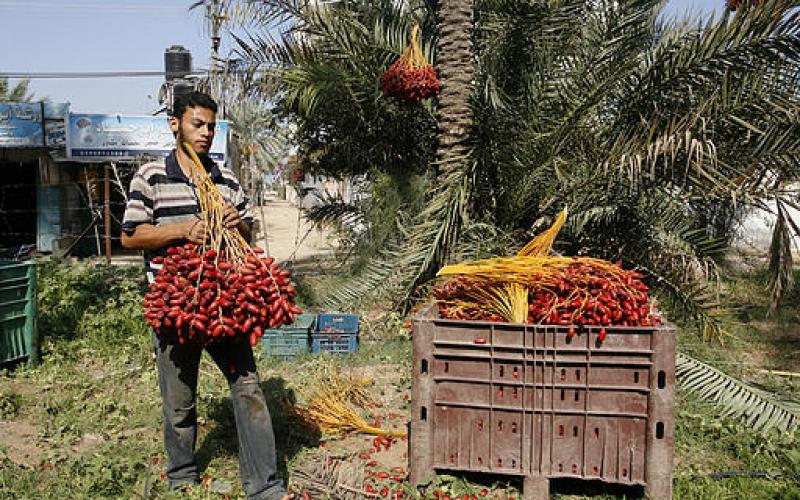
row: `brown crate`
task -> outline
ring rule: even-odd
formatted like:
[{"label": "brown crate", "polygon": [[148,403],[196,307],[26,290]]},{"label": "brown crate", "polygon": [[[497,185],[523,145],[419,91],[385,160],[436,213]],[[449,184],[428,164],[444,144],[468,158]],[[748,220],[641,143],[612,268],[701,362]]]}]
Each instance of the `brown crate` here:
[{"label": "brown crate", "polygon": [[599,328],[585,328],[569,339],[566,327],[462,321],[439,319],[435,306],[422,311],[414,320],[413,344],[414,360],[410,454],[411,481],[418,486],[430,482],[436,470],[491,473],[524,476],[524,498],[547,498],[547,479],[565,477],[591,479],[623,484],[644,486],[647,496],[656,499],[671,498],[671,483],[674,417],[675,328],[671,325],[648,328],[608,327],[605,342],[598,343]]}]

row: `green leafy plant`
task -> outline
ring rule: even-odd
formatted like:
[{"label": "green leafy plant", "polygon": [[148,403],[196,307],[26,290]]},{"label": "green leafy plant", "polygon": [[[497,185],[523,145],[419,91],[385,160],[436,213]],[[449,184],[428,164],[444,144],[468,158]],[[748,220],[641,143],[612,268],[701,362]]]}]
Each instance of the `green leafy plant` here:
[{"label": "green leafy plant", "polygon": [[122,342],[134,337],[138,341],[149,336],[141,314],[141,302],[145,287],[143,272],[140,267],[95,265],[88,262],[71,264],[51,259],[42,259],[38,266],[38,291],[39,327],[44,339],[59,337],[70,339],[81,338],[89,342],[94,338],[115,338]]}]

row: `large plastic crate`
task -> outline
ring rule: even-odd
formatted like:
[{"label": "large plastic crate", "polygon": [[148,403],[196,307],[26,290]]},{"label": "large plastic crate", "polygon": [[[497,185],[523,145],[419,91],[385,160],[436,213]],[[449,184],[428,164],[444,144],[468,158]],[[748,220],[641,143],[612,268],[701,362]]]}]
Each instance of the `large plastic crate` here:
[{"label": "large plastic crate", "polygon": [[409,446],[412,485],[428,484],[435,470],[491,473],[523,476],[523,499],[548,498],[549,478],[574,478],[643,486],[649,499],[671,499],[674,417],[675,355],[675,328],[671,324],[659,327],[606,327],[608,337],[601,343],[598,339],[599,327],[586,327],[568,339],[568,327],[450,320],[438,318],[438,310],[433,305],[414,317],[411,442]]},{"label": "large plastic crate", "polygon": [[0,365],[15,362],[36,356],[37,333],[36,326],[37,315],[36,304],[36,269],[34,261],[14,261],[0,260]]},{"label": "large plastic crate", "polygon": [[262,345],[265,350],[265,355],[284,359],[288,359],[304,353],[309,352],[309,339],[310,333],[315,323],[316,316],[313,314],[302,314],[295,317],[295,322],[290,325],[285,325],[280,328],[266,330],[261,340]]}]

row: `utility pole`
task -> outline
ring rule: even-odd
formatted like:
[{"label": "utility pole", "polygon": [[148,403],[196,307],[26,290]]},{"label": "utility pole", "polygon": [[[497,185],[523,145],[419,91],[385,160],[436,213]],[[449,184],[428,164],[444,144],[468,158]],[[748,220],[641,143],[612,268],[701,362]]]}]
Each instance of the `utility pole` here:
[{"label": "utility pole", "polygon": [[[221,40],[219,32],[223,21],[225,17],[222,13],[222,4],[220,0],[208,0],[207,5],[207,17],[210,26],[211,46],[211,59],[209,69],[209,77],[211,93],[222,106],[222,101],[221,97],[222,89],[218,87],[220,70],[219,65],[219,51]],[[221,109],[221,116],[225,115],[224,109]]]},{"label": "utility pole", "polygon": [[110,172],[111,166],[107,163],[104,168],[104,221],[105,239],[106,261],[107,265],[111,263],[111,224],[110,201]]}]

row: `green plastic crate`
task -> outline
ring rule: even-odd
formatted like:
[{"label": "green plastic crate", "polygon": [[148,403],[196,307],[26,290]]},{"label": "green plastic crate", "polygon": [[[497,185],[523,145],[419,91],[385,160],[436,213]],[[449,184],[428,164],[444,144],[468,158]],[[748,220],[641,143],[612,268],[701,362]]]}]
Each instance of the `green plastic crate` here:
[{"label": "green plastic crate", "polygon": [[0,365],[11,363],[26,359],[35,359],[37,355],[37,345],[38,341],[36,323],[37,318],[36,301],[36,269],[34,261],[14,261],[0,260]]},{"label": "green plastic crate", "polygon": [[313,314],[301,314],[296,317],[294,323],[290,325],[286,325],[280,328],[266,330],[261,340],[262,345],[265,350],[265,356],[287,359],[292,358],[300,354],[309,352],[309,343],[310,333],[314,325],[316,316]]}]

